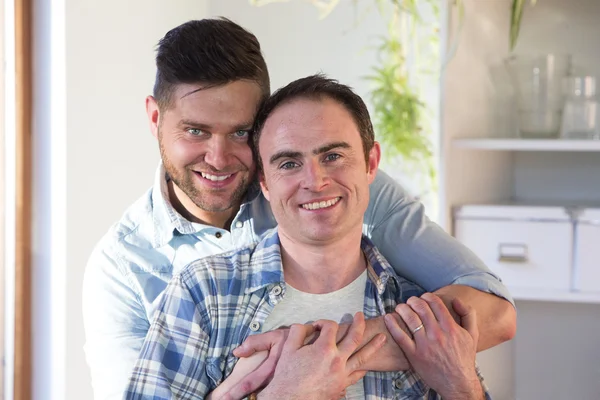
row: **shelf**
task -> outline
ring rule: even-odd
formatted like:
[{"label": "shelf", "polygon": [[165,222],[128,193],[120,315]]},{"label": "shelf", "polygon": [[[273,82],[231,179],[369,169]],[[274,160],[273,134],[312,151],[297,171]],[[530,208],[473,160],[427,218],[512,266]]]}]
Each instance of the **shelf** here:
[{"label": "shelf", "polygon": [[600,140],[572,140],[550,139],[524,139],[508,138],[502,139],[480,138],[466,138],[462,139],[453,139],[453,147],[471,149],[510,151],[553,151],[576,152],[600,152]]},{"label": "shelf", "polygon": [[588,303],[593,304],[600,303],[600,292],[595,293],[591,292],[584,293],[580,292],[569,292],[553,290],[527,289],[521,288],[508,288],[515,301],[516,300],[539,301],[548,302]]}]

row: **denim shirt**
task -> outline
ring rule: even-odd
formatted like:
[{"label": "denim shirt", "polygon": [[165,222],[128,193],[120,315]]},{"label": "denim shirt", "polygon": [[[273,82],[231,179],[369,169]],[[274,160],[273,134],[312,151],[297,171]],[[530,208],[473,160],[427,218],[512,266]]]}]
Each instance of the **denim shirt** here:
[{"label": "denim shirt", "polygon": [[[287,288],[284,277],[279,236],[275,228],[259,244],[199,260],[189,265],[169,283],[157,314],[144,343],[125,394],[126,400],[175,399],[203,399],[230,375],[238,359],[230,353],[250,335],[259,333],[270,314],[286,296]],[[369,240],[363,236],[361,247],[368,261],[363,311],[366,318],[374,318],[393,311],[397,304],[406,302],[410,297],[423,295],[423,289],[397,275]],[[363,379],[365,400],[438,400],[442,398],[414,372],[410,370],[395,372],[369,372]],[[488,398],[487,389],[478,370],[477,373]]]},{"label": "denim shirt", "polygon": [[[154,186],[129,208],[118,222],[114,224],[94,248],[86,267],[83,285],[83,313],[86,336],[85,353],[90,368],[95,399],[121,399],[163,293],[173,275],[195,260],[258,243],[264,233],[277,225],[267,200],[261,194],[258,186],[253,186],[232,222],[230,231],[206,225],[189,222],[177,213],[168,200],[167,176],[162,163],[157,169]],[[419,285],[429,292],[450,284],[462,284],[500,296],[512,302],[509,292],[499,279],[469,250],[426,218],[422,205],[411,199],[397,183],[380,170],[370,188],[370,202],[364,218],[363,233],[370,238],[399,275]]]}]

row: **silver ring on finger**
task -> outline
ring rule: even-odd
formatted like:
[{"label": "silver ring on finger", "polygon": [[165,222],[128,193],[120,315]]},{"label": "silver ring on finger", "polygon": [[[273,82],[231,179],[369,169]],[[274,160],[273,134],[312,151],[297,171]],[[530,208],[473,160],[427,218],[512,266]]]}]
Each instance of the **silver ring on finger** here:
[{"label": "silver ring on finger", "polygon": [[421,323],[420,325],[411,331],[412,335],[413,335],[424,327],[423,323],[422,325]]}]

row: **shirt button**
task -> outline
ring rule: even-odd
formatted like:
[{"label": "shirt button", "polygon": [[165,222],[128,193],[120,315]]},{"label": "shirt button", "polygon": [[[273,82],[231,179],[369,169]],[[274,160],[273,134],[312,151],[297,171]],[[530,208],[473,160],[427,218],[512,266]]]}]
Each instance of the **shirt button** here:
[{"label": "shirt button", "polygon": [[252,330],[254,332],[258,331],[260,328],[260,324],[258,322],[254,321],[250,324],[250,330]]},{"label": "shirt button", "polygon": [[236,229],[237,228],[241,228],[243,226],[243,222],[239,221],[238,220],[235,224]]},{"label": "shirt button", "polygon": [[219,232],[215,232],[217,233],[215,235],[217,239],[220,239],[222,236],[223,235]]},{"label": "shirt button", "polygon": [[394,378],[393,384],[396,389],[402,389],[403,387],[403,380],[400,378],[396,378],[395,380]]},{"label": "shirt button", "polygon": [[281,286],[277,285],[272,289],[272,293],[274,296],[278,296],[282,293],[282,289]]}]

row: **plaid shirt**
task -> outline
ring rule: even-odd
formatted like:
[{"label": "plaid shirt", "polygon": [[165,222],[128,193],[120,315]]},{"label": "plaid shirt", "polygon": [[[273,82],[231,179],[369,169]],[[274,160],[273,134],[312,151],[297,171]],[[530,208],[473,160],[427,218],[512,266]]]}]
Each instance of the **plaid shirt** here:
[{"label": "plaid shirt", "polygon": [[[206,258],[193,262],[171,281],[145,341],[125,395],[125,399],[202,399],[213,390],[232,372],[237,360],[231,352],[250,335],[259,333],[266,319],[277,304],[285,295],[286,287],[283,274],[279,237],[276,228],[257,245]],[[419,296],[425,291],[416,285],[396,275],[393,269],[369,240],[363,236],[361,246],[369,262],[364,304],[365,318],[372,318],[394,311],[395,305],[413,296]],[[440,399],[438,395],[432,390],[412,371],[396,372],[368,372],[364,379],[365,399]]]}]

